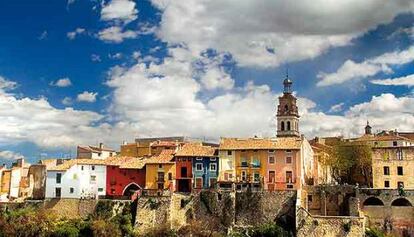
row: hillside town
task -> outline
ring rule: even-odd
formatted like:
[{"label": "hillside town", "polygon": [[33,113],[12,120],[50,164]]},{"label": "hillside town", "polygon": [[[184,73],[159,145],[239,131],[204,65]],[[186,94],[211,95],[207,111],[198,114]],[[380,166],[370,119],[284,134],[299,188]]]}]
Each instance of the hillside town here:
[{"label": "hillside town", "polygon": [[[217,143],[197,140],[182,136],[176,137],[163,137],[137,138],[132,142],[122,144],[119,149],[108,148],[102,142],[96,146],[90,145],[78,145],[76,159],[45,159],[36,164],[27,164],[24,159],[19,159],[10,167],[0,167],[0,200],[2,204],[60,199],[97,200],[101,199],[134,201],[148,197],[157,198],[197,194],[204,190],[234,193],[253,192],[280,193],[295,192],[296,231],[298,236],[305,236],[311,225],[319,222],[319,228],[329,218],[331,226],[334,220],[350,221],[349,236],[359,236],[367,225],[375,225],[380,229],[410,237],[414,232],[414,210],[412,206],[414,197],[414,173],[414,131],[382,131],[375,134],[368,121],[358,137],[317,137],[310,139],[300,133],[300,118],[292,81],[287,76],[283,83],[283,94],[279,99],[276,112],[277,130],[274,137],[221,137]],[[334,158],[334,147],[341,144],[345,146],[368,146],[371,154],[366,173],[362,170],[354,170],[351,177],[358,182],[341,180],[331,162],[325,161]]]}]

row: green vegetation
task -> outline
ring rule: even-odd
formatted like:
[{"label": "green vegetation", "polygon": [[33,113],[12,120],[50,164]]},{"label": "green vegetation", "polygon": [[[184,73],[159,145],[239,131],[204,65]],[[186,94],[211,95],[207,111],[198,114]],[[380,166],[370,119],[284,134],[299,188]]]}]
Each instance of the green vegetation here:
[{"label": "green vegetation", "polygon": [[281,227],[274,223],[267,223],[262,225],[261,225],[243,230],[244,231],[234,231],[229,235],[232,237],[289,237],[294,235],[285,230]]},{"label": "green vegetation", "polygon": [[326,164],[332,166],[333,174],[336,180],[340,181],[340,183],[357,184],[357,183],[371,187],[372,165],[372,150],[371,146],[365,143],[357,142],[343,142],[333,146],[332,149],[328,151],[330,155],[325,162]]},{"label": "green vegetation", "polygon": [[15,210],[3,210],[0,214],[0,237],[12,236],[21,237],[78,237],[76,236],[85,237],[95,236],[110,237],[124,236],[128,237],[137,236],[134,232],[131,216],[128,205],[124,206],[122,210],[117,214],[113,213],[112,204],[108,202],[98,202],[95,213],[84,219],[67,219],[58,216],[49,210],[30,208],[23,208]]},{"label": "green vegetation", "polygon": [[366,236],[367,237],[395,237],[392,235],[386,234],[382,232],[382,231],[375,228],[367,228],[365,232]]}]

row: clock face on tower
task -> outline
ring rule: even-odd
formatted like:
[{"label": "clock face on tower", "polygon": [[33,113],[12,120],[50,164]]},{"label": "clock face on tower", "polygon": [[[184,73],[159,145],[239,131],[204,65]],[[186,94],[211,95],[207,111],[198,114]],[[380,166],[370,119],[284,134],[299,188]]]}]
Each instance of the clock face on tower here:
[{"label": "clock face on tower", "polygon": [[277,137],[300,137],[299,130],[299,117],[297,104],[297,99],[292,93],[292,82],[288,77],[283,81],[284,89],[283,95],[279,98],[279,102],[277,110]]}]

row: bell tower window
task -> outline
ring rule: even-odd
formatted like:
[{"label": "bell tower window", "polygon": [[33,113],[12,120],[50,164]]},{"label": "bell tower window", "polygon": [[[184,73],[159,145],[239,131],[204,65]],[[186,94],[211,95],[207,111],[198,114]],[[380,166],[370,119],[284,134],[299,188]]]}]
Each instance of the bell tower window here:
[{"label": "bell tower window", "polygon": [[284,110],[285,108],[285,112],[288,112],[289,108],[288,105],[285,105]]},{"label": "bell tower window", "polygon": [[281,123],[281,130],[284,131],[285,129],[285,124],[283,120]]},{"label": "bell tower window", "polygon": [[290,131],[291,129],[291,124],[289,120],[287,123],[287,130]]}]

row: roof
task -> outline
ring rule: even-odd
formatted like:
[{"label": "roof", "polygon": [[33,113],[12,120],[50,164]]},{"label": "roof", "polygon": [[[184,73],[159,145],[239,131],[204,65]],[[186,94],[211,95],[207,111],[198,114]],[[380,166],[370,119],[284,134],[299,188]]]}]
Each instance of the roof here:
[{"label": "roof", "polygon": [[173,159],[175,150],[162,150],[160,154],[156,156],[152,156],[152,157],[145,160],[145,164],[166,164],[173,163],[171,160]]},{"label": "roof", "polygon": [[221,138],[219,150],[238,150],[259,149],[300,149],[302,142],[300,138],[286,137],[282,138]]},{"label": "roof", "polygon": [[107,158],[105,164],[111,166],[119,166],[119,168],[124,169],[142,169],[145,165],[145,158],[141,158],[125,156],[113,156],[115,157],[111,157]]},{"label": "roof", "polygon": [[171,141],[166,141],[158,140],[153,142],[149,145],[152,147],[176,147],[178,143],[179,142]]},{"label": "roof", "polygon": [[403,137],[407,138],[414,141],[414,132],[398,132],[399,135]]},{"label": "roof", "polygon": [[92,146],[88,145],[90,146],[78,146],[78,148],[88,151],[98,153],[103,151],[114,152],[116,151],[110,148],[102,147]]},{"label": "roof", "polygon": [[188,156],[198,156],[209,157],[213,157],[215,156],[216,148],[209,146],[204,146],[200,143],[186,143],[188,144],[184,144],[176,153],[175,156],[181,156],[179,157]]},{"label": "roof", "polygon": [[73,166],[76,165],[104,165],[106,164],[106,160],[90,159],[71,159],[69,160],[63,162],[65,163],[56,166],[49,169],[47,170],[54,171],[63,171],[67,170]]},{"label": "roof", "polygon": [[365,135],[364,133],[364,135],[354,140],[357,141],[389,141],[402,140],[406,140],[408,141],[409,139],[405,137],[397,135],[392,134],[382,135]]}]

